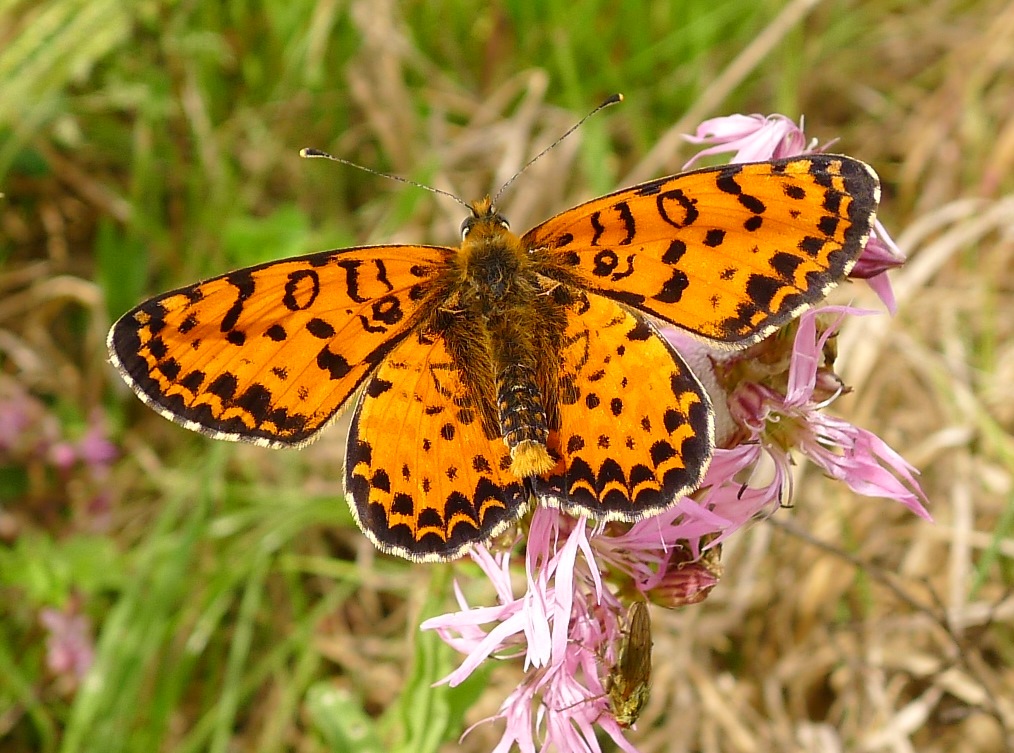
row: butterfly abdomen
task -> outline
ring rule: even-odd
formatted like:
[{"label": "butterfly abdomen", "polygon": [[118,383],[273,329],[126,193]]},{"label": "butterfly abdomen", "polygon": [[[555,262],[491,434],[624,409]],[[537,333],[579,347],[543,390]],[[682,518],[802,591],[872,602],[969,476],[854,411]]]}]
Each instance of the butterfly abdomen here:
[{"label": "butterfly abdomen", "polygon": [[512,459],[511,470],[516,476],[523,477],[541,474],[551,469],[555,463],[551,458],[546,447],[549,435],[548,422],[542,396],[536,384],[534,370],[518,364],[512,364],[499,371],[496,378],[497,394],[497,404],[503,440],[510,450]]}]

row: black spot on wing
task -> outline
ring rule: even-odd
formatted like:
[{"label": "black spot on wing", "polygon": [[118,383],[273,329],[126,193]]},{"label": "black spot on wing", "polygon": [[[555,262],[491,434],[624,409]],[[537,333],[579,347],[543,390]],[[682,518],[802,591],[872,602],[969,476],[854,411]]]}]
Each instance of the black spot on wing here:
[{"label": "black spot on wing", "polygon": [[176,381],[181,371],[181,366],[178,361],[172,358],[168,358],[158,364],[158,369],[165,377],[174,382]]},{"label": "black spot on wing", "polygon": [[186,334],[193,330],[198,325],[198,320],[195,313],[190,313],[180,325],[178,331],[182,334]]},{"label": "black spot on wing", "polygon": [[179,384],[186,389],[195,392],[200,388],[204,381],[205,377],[205,372],[198,370],[194,370],[190,372],[179,381]]},{"label": "black spot on wing", "polygon": [[161,337],[155,337],[150,340],[147,345],[148,350],[151,355],[160,360],[166,356],[168,352],[168,349]]},{"label": "black spot on wing", "polygon": [[318,273],[313,270],[300,269],[289,274],[284,287],[283,304],[288,310],[293,311],[305,310],[312,306],[320,293],[320,282]]},{"label": "black spot on wing", "polygon": [[306,322],[306,328],[309,333],[316,338],[324,340],[329,340],[335,336],[336,331],[332,325],[320,318],[315,317]]},{"label": "black spot on wing", "polygon": [[705,236],[704,245],[713,248],[721,246],[725,239],[726,231],[718,228],[714,228],[708,230]]},{"label": "black spot on wing", "polygon": [[634,193],[639,196],[650,196],[658,194],[662,188],[671,178],[667,177],[663,177],[640,184],[633,189]]},{"label": "black spot on wing", "polygon": [[796,200],[803,200],[806,196],[806,192],[804,188],[798,185],[792,184],[787,184],[783,186],[783,193],[790,198]]},{"label": "black spot on wing", "polygon": [[333,380],[338,380],[348,375],[351,371],[351,366],[345,357],[340,354],[334,353],[328,347],[324,347],[318,354],[316,361],[319,368],[328,373],[329,378]]},{"label": "black spot on wing", "polygon": [[220,324],[220,331],[224,333],[234,329],[243,311],[245,302],[254,294],[256,286],[252,273],[248,270],[240,270],[226,275],[224,280],[236,288],[237,294],[235,301],[223,318]]},{"label": "black spot on wing", "polygon": [[652,297],[654,299],[664,303],[678,303],[681,299],[684,291],[688,288],[690,284],[688,276],[681,269],[674,269],[670,277],[664,284],[660,292]]},{"label": "black spot on wing", "polygon": [[806,236],[799,242],[797,247],[801,251],[814,258],[818,256],[824,247],[827,240],[813,236]]},{"label": "black spot on wing", "polygon": [[803,262],[803,258],[796,255],[782,252],[778,252],[771,257],[771,266],[780,276],[783,280],[790,281],[794,280],[796,270]]},{"label": "black spot on wing", "polygon": [[235,375],[229,372],[223,372],[216,377],[209,385],[207,391],[225,401],[231,400],[235,395],[238,385],[238,381]]},{"label": "black spot on wing", "polygon": [[235,401],[235,405],[245,410],[253,417],[256,424],[261,424],[267,416],[271,405],[272,397],[271,393],[265,386],[256,383],[249,386]]},{"label": "black spot on wing", "polygon": [[751,301],[759,307],[767,311],[771,311],[773,300],[776,294],[783,289],[784,285],[781,281],[765,275],[757,274],[752,274],[747,281],[747,293]]},{"label": "black spot on wing", "polygon": [[634,217],[630,210],[629,205],[625,202],[618,202],[614,207],[618,214],[623,225],[626,234],[624,238],[619,241],[619,245],[626,245],[630,244],[634,237],[636,232],[636,225]]},{"label": "black spot on wing", "polygon": [[826,235],[826,236],[833,237],[840,222],[839,217],[828,215],[822,217],[818,224],[818,229]]}]

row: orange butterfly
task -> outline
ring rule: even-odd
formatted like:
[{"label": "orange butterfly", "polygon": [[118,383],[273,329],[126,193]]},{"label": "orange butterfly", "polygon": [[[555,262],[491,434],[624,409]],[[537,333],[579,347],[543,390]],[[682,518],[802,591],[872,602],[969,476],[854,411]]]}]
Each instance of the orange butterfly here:
[{"label": "orange butterfly", "polygon": [[664,510],[700,484],[713,451],[713,413],[706,391],[649,317],[657,317],[715,344],[738,348],[757,342],[820,299],[847,274],[866,244],[879,198],[878,178],[867,165],[844,156],[815,154],[788,159],[708,168],[649,181],[572,208],[518,237],[488,198],[471,203],[459,248],[392,244],[341,249],[257,265],[157,296],[124,315],[108,333],[112,361],[144,402],[175,423],[215,438],[276,447],[301,447],[314,440],[360,388],[347,444],[344,484],[352,510],[363,532],[381,549],[416,561],[450,560],[517,523],[534,496],[540,503],[600,519],[633,521]]}]

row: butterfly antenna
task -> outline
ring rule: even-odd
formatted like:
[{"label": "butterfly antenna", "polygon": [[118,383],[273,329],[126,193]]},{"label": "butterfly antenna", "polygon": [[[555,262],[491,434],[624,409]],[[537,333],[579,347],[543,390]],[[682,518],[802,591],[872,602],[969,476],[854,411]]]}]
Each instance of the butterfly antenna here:
[{"label": "butterfly antenna", "polygon": [[623,101],[623,96],[620,92],[609,97],[580,120],[552,143],[540,152],[527,163],[507,181],[502,185],[493,198],[494,206],[500,197],[511,184],[533,164],[558,145],[574,132],[587,120],[604,108]]},{"label": "butterfly antenna", "polygon": [[452,193],[396,175],[377,171],[342,158],[334,156],[324,151],[313,148],[302,148],[299,153],[302,158],[322,158],[334,161],[363,171],[381,177],[400,182],[451,198],[471,211],[470,205]]}]

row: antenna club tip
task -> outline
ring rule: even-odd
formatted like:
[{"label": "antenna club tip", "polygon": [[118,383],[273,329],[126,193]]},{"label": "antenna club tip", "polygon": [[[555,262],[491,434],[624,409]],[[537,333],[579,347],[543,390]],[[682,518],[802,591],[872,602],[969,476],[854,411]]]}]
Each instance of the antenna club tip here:
[{"label": "antenna club tip", "polygon": [[298,155],[303,158],[318,158],[316,157],[330,158],[330,155],[318,149],[312,148],[301,148]]},{"label": "antenna club tip", "polygon": [[624,101],[624,94],[617,92],[612,95],[608,100],[609,104],[619,103]]}]

